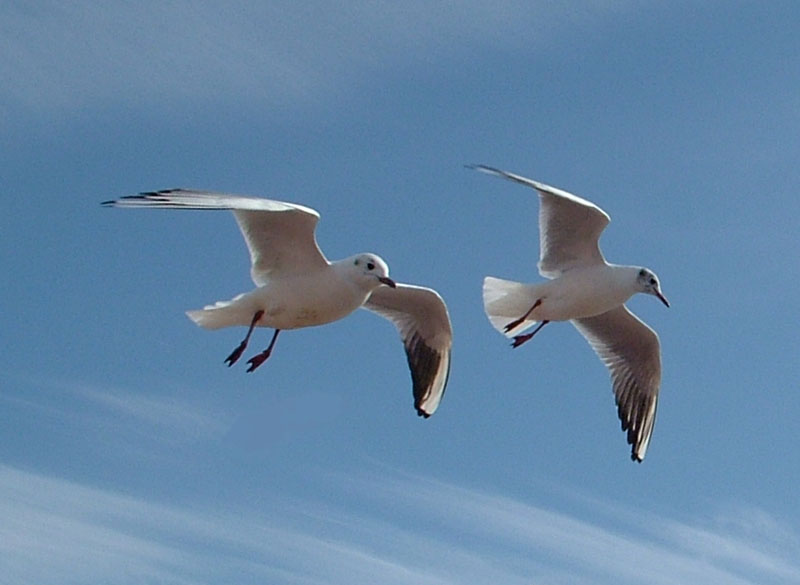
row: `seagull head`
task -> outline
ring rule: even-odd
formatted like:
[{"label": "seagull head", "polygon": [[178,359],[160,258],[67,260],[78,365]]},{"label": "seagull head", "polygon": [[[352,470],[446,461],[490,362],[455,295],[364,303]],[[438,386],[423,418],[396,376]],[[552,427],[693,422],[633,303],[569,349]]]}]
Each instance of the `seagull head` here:
[{"label": "seagull head", "polygon": [[369,253],[363,253],[352,257],[348,260],[352,270],[358,280],[363,283],[365,287],[371,290],[381,285],[385,285],[396,289],[396,283],[389,276],[389,270],[388,266],[384,260],[375,254]]},{"label": "seagull head", "polygon": [[660,299],[665,306],[669,307],[670,304],[661,291],[658,277],[650,270],[646,268],[640,268],[637,277],[637,283],[639,286],[639,291],[644,293],[653,295]]}]

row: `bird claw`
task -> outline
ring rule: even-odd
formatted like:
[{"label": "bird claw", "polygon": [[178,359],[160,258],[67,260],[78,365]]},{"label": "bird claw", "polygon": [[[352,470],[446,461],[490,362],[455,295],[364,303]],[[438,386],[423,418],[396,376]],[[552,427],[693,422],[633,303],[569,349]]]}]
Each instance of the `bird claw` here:
[{"label": "bird claw", "polygon": [[265,361],[270,357],[271,351],[264,351],[254,356],[247,362],[251,366],[245,371],[249,373],[252,372],[257,368]]},{"label": "bird claw", "polygon": [[246,347],[246,343],[242,342],[238,347],[233,350],[233,351],[224,361],[229,367],[235,364],[239,359],[243,353]]},{"label": "bird claw", "polygon": [[523,323],[531,314],[534,310],[542,304],[542,300],[540,297],[528,310],[526,313],[519,318],[514,320],[507,324],[504,328],[505,333],[508,333]]},{"label": "bird claw", "polygon": [[530,334],[518,335],[514,337],[511,346],[514,348],[516,348],[523,344],[532,338],[534,334]]}]

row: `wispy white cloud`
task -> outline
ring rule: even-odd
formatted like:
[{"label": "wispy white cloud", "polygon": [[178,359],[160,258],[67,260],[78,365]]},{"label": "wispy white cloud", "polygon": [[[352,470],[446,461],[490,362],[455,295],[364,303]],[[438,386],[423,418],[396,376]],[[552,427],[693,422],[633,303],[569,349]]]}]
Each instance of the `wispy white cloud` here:
[{"label": "wispy white cloud", "polygon": [[[736,521],[727,521],[728,516],[722,513],[690,523],[607,504],[592,507],[592,517],[603,511],[603,520],[590,522],[574,514],[567,514],[506,497],[426,480],[411,479],[404,481],[378,482],[371,490],[385,493],[387,498],[406,500],[424,515],[441,518],[461,533],[473,534],[535,558],[546,559],[555,572],[572,571],[575,578],[589,578],[591,582],[682,584],[694,582],[741,584],[800,582],[800,543],[794,530],[757,509],[741,508],[732,516]],[[746,521],[747,515],[757,521]]]},{"label": "wispy white cloud", "polygon": [[92,402],[111,413],[129,420],[137,426],[144,426],[144,432],[149,432],[154,429],[163,430],[189,440],[223,435],[229,427],[229,418],[221,413],[211,414],[193,405],[172,396],[144,395],[85,386],[74,386],[75,394],[87,401]]},{"label": "wispy white cloud", "polygon": [[[87,582],[124,583],[148,580],[163,583],[223,583],[272,582],[295,583],[349,583],[360,582],[443,584],[455,581],[437,576],[430,563],[416,565],[420,554],[412,552],[416,543],[409,536],[373,521],[364,526],[357,514],[343,516],[344,524],[306,515],[303,506],[276,503],[268,519],[257,512],[239,513],[161,505],[0,465],[0,549],[5,579],[10,583],[42,583]],[[402,537],[397,554],[385,555],[374,552],[370,541],[378,539],[385,542],[387,537]],[[451,555],[433,540],[434,552]],[[340,530],[354,532],[352,540],[341,535]],[[470,566],[468,557],[456,552],[461,557]]]},{"label": "wispy white cloud", "polygon": [[732,572],[750,576],[756,582],[760,575],[771,575],[778,582],[800,582],[800,565],[797,561],[800,550],[800,539],[790,528],[757,508],[741,506],[711,518],[708,526],[688,525],[672,521],[662,521],[663,533],[678,547],[691,545],[690,553],[700,558],[707,559],[720,566],[728,567]]},{"label": "wispy white cloud", "polygon": [[206,103],[247,101],[279,107],[321,99],[332,91],[349,87],[362,76],[408,64],[429,64],[442,58],[487,47],[535,47],[552,41],[569,28],[597,27],[631,3],[626,0],[603,2],[589,1],[566,4],[509,0],[503,2],[433,3],[416,0],[400,3],[359,0],[335,6],[322,2],[242,2],[231,4],[177,0],[170,2],[113,2],[109,3],[69,2],[6,3],[0,11],[0,77],[7,81],[0,90],[0,106],[71,109],[118,103]]},{"label": "wispy white cloud", "polygon": [[189,399],[186,394],[161,388],[159,393],[145,393],[141,390],[130,391],[83,382],[48,378],[26,377],[6,381],[6,390],[0,398],[8,407],[36,413],[32,421],[58,420],[61,426],[73,426],[80,435],[96,433],[109,435],[108,446],[118,446],[120,442],[133,436],[140,438],[157,437],[159,442],[180,445],[220,437],[229,431],[233,419],[231,415]]},{"label": "wispy white cloud", "polygon": [[587,510],[588,522],[579,512],[565,513],[516,499],[418,477],[376,475],[354,479],[330,481],[331,490],[342,490],[340,505],[266,496],[255,511],[212,505],[157,503],[0,465],[0,556],[6,583],[104,582],[219,583],[277,582],[306,584],[378,582],[391,585],[578,583],[753,584],[800,582],[800,550],[795,532],[759,510],[749,510],[727,523],[722,515],[689,523],[646,513],[598,520],[598,509]]}]

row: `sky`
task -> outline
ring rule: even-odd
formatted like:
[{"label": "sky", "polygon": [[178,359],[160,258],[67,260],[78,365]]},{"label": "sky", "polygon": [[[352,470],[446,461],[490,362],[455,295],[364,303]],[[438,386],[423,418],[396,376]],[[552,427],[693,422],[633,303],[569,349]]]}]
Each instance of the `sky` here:
[{"label": "sky", "polygon": [[[795,2],[417,2],[64,2],[0,3],[0,303],[0,583],[329,584],[800,584],[800,456],[798,198],[800,190],[800,6]],[[204,331],[183,313],[252,289],[247,252],[231,214],[102,208],[100,201],[172,186],[230,191],[301,203],[320,211],[317,241],[331,260],[366,251],[382,255],[396,281],[435,287],[448,303],[454,334],[451,377],[439,410],[427,421],[415,415],[403,346],[391,323],[363,310],[330,325],[282,333],[270,360],[252,374],[222,362],[245,334],[240,328]],[[600,241],[608,261],[648,266],[658,274],[671,308],[640,294],[627,304],[661,336],[663,377],[654,433],[644,463],[633,463],[617,418],[607,371],[572,325],[555,322],[517,350],[492,328],[482,311],[481,282],[486,275],[538,283],[538,203],[534,191],[463,168],[474,163],[493,165],[567,190],[599,204],[613,219]],[[270,338],[263,328],[250,341],[254,352]]]}]

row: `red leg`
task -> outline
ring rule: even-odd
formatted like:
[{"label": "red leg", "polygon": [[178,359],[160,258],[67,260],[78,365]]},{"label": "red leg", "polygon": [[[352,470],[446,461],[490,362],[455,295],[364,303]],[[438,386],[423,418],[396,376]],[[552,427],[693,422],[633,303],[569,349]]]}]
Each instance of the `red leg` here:
[{"label": "red leg", "polygon": [[504,329],[506,334],[525,321],[528,317],[537,307],[541,305],[543,299],[539,298],[523,316],[507,324]]},{"label": "red leg", "polygon": [[539,324],[534,331],[528,334],[518,335],[513,338],[512,347],[516,348],[529,340],[545,325],[550,322],[547,320],[542,320]]},{"label": "red leg", "polygon": [[252,372],[263,363],[266,359],[270,357],[273,348],[276,342],[280,329],[276,329],[269,345],[264,351],[256,355],[247,362],[252,365],[247,369],[247,372]]},{"label": "red leg", "polygon": [[256,324],[264,314],[264,310],[259,310],[254,315],[245,338],[243,340],[224,361],[230,367],[239,359],[247,346],[251,335]]}]

